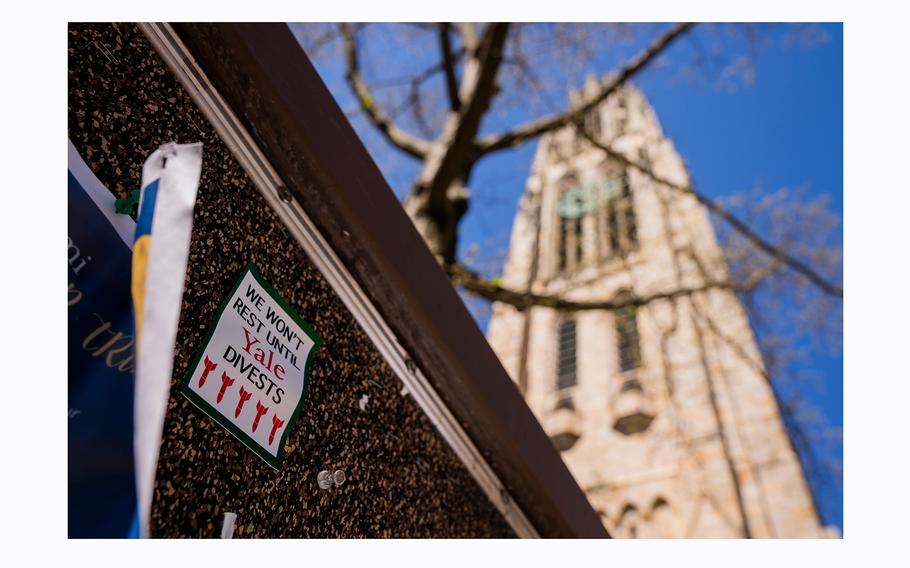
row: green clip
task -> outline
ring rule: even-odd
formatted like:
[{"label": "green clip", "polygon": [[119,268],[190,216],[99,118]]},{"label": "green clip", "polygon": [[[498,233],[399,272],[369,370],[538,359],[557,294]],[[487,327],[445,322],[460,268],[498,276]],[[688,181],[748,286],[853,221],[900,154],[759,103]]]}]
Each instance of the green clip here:
[{"label": "green clip", "polygon": [[115,199],[115,212],[119,214],[131,215],[135,206],[139,204],[141,193],[139,189],[134,189],[128,197]]}]

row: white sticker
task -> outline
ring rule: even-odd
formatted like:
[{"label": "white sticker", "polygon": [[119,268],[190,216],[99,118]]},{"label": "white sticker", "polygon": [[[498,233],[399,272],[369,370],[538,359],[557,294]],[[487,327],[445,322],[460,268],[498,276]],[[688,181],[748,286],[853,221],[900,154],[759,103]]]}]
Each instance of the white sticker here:
[{"label": "white sticker", "polygon": [[183,382],[182,391],[185,396],[276,469],[280,469],[286,439],[300,411],[306,396],[311,355],[323,341],[258,272],[251,262],[220,308],[213,323]]}]

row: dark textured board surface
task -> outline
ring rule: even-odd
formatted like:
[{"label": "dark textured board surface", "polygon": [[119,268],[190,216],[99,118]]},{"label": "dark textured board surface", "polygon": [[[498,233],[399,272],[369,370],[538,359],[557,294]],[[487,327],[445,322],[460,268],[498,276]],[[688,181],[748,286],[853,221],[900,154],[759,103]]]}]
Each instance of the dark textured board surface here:
[{"label": "dark textured board surface", "polygon": [[[402,385],[342,303],[264,201],[214,131],[133,24],[72,24],[69,28],[69,90],[68,135],[93,171],[120,198],[139,185],[144,158],[163,142],[204,143],[203,169],[196,207],[170,396],[164,428],[152,513],[153,537],[217,537],[225,510],[238,513],[235,537],[511,537],[515,535],[411,397],[401,394]],[[179,394],[179,384],[221,301],[249,260],[326,341],[314,356],[309,393],[298,421],[288,439],[284,467],[277,472]],[[322,491],[315,482],[318,471],[344,469],[348,480],[341,486]],[[364,393],[370,398],[363,412],[358,403]]]}]

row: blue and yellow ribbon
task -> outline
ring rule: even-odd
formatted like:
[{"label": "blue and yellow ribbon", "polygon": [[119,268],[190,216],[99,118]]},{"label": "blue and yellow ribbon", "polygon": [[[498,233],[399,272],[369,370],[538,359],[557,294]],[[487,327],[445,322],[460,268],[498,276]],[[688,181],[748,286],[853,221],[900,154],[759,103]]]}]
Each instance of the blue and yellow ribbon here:
[{"label": "blue and yellow ribbon", "polygon": [[143,195],[137,220],[132,259],[132,282],[131,287],[135,316],[135,344],[138,348],[140,341],[148,259],[151,242],[151,233],[159,180],[155,180],[143,189]]}]

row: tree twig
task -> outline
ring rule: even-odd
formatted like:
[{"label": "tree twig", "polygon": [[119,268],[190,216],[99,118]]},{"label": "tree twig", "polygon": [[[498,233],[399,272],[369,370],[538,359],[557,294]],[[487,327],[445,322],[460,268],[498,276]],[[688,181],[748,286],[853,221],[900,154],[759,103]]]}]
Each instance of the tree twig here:
[{"label": "tree twig", "polygon": [[612,158],[627,166],[631,167],[646,175],[656,182],[666,186],[676,191],[693,195],[698,201],[719,217],[729,224],[755,246],[779,262],[789,267],[805,277],[824,293],[837,298],[843,298],[843,288],[829,281],[805,263],[787,253],[782,247],[776,246],[763,238],[744,222],[715,201],[695,190],[691,183],[685,186],[677,184],[656,174],[651,168],[630,159],[591,136],[582,125],[575,123],[576,128],[589,142]]},{"label": "tree twig", "polygon": [[445,74],[446,84],[451,110],[458,112],[461,106],[461,101],[459,97],[458,86],[455,70],[455,65],[449,33],[451,26],[449,23],[441,23],[439,27],[439,34],[440,46],[443,58],[442,64]]},{"label": "tree twig", "polygon": [[393,145],[415,158],[423,161],[429,152],[429,143],[406,132],[398,127],[386,113],[379,108],[363,78],[360,73],[357,49],[356,32],[350,24],[342,23],[341,29],[344,40],[347,67],[346,77],[350,86],[354,92],[362,109],[373,124],[386,138]]},{"label": "tree twig", "polygon": [[469,52],[469,57],[465,64],[459,98],[462,102],[456,126],[447,139],[441,140],[447,146],[439,162],[432,162],[425,168],[421,185],[429,190],[428,201],[432,210],[443,210],[441,203],[447,199],[446,193],[454,180],[465,177],[465,172],[470,170],[476,158],[474,154],[474,141],[483,117],[488,109],[496,89],[496,77],[502,61],[502,49],[508,34],[509,23],[491,23],[485,28],[474,52]]},{"label": "tree twig", "polygon": [[548,132],[573,123],[578,120],[656,58],[676,39],[688,31],[695,24],[689,23],[680,23],[656,40],[634,58],[621,70],[602,84],[600,90],[580,105],[564,113],[532,121],[509,132],[487,136],[478,143],[479,153],[486,154],[515,146]]},{"label": "tree twig", "polygon": [[632,296],[620,299],[577,301],[558,296],[536,294],[529,291],[523,292],[502,287],[497,281],[486,279],[463,265],[456,263],[446,267],[450,279],[456,286],[460,286],[471,293],[491,301],[503,302],[521,310],[536,306],[546,307],[564,311],[605,310],[614,310],[628,306],[642,306],[657,300],[671,299],[714,289],[736,290],[735,286],[729,281],[708,281],[698,287],[678,288],[645,296]]}]

